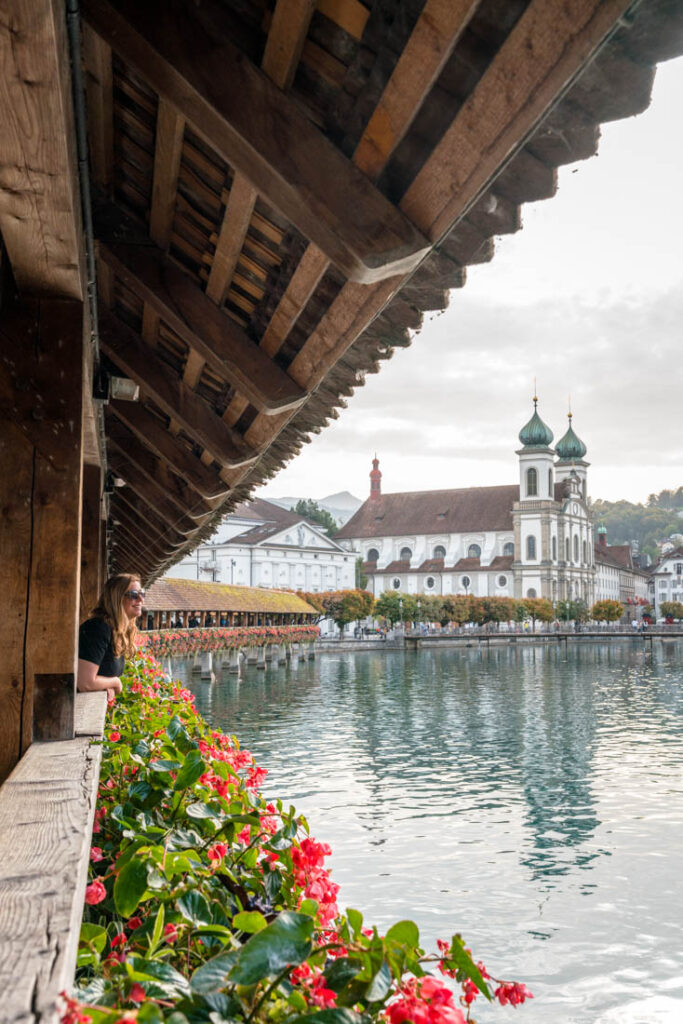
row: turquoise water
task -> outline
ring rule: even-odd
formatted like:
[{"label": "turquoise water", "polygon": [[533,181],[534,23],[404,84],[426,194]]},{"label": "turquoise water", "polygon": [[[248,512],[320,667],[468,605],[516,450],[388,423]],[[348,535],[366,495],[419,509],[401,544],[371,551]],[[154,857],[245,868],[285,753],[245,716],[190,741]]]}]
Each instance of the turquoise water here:
[{"label": "turquoise water", "polygon": [[308,817],[313,836],[331,843],[333,876],[341,886],[340,906],[355,906],[381,927],[406,916],[418,922],[425,946],[459,929],[495,976],[525,981],[536,999],[521,1009],[477,1007],[479,1021],[517,1019],[528,1024],[657,1024],[683,1021],[683,734],[682,642],[655,642],[652,652],[630,639],[622,643],[569,646],[568,651],[539,647],[327,655],[292,667],[250,668],[239,681],[227,675],[215,685],[193,682],[199,709],[217,727],[236,734],[270,772],[264,792],[292,802]]}]

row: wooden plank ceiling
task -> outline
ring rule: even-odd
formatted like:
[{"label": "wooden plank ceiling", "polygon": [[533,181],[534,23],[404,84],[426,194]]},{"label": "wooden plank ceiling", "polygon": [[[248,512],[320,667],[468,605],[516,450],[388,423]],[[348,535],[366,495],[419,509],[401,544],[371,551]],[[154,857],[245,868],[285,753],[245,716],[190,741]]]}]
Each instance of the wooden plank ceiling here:
[{"label": "wooden plank ceiling", "polygon": [[[463,286],[468,265],[492,259],[494,237],[520,228],[520,204],[554,195],[558,166],[596,153],[601,122],[638,113],[649,103],[655,63],[683,51],[683,3],[672,0],[394,0],[118,0],[81,0],[98,274],[100,350],[107,368],[140,384],[140,402],[111,401],[105,411],[108,465],[125,484],[110,495],[111,568],[137,567],[149,582],[212,532],[219,518],[297,453],[395,349],[409,344],[426,311],[446,308],[449,290]],[[25,258],[16,278],[32,271]],[[73,273],[64,290],[74,292]]]}]

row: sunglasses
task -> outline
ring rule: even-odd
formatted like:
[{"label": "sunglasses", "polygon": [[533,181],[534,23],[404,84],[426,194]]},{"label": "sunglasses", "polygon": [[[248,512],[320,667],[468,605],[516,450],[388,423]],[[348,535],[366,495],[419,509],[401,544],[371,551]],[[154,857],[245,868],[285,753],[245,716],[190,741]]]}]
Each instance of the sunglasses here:
[{"label": "sunglasses", "polygon": [[124,596],[134,601],[140,600],[144,600],[147,591],[143,590],[132,589],[126,592]]}]

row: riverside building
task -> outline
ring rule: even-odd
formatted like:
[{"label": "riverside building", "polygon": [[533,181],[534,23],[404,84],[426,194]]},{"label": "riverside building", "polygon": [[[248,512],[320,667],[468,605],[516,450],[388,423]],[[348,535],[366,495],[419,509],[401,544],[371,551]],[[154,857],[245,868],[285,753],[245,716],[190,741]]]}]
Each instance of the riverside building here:
[{"label": "riverside building", "polygon": [[587,448],[574,431],[570,412],[568,429],[553,449],[553,432],[540,418],[535,397],[532,417],[519,433],[521,448],[517,449],[519,480],[518,484],[383,494],[378,458],[373,459],[369,497],[337,535],[335,540],[363,557],[363,568],[375,597],[386,590],[431,594],[472,594],[477,596],[534,597],[594,601],[596,574],[592,526],[587,505]]}]

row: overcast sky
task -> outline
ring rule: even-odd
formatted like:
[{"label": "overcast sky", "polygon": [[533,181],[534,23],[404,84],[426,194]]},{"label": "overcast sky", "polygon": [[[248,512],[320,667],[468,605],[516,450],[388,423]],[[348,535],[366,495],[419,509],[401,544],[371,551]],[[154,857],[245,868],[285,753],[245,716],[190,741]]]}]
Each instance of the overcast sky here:
[{"label": "overcast sky", "polygon": [[410,349],[400,350],[350,399],[348,408],[258,494],[267,497],[298,495],[319,498],[345,489],[365,499],[371,458],[377,451],[385,492],[513,483],[517,481],[517,434],[532,412],[533,377],[538,378],[539,412],[558,438],[564,433],[569,393],[576,431],[588,446],[589,492],[596,499],[644,501],[651,492],[683,485],[683,411],[681,334],[683,330],[683,134],[679,128],[683,95],[683,59],[659,66],[650,109],[641,116],[604,126],[598,157],[560,169],[558,194],[550,200],[522,207],[523,231],[498,239],[492,263],[469,269],[466,287],[451,293],[449,309],[437,316],[429,315]]}]

